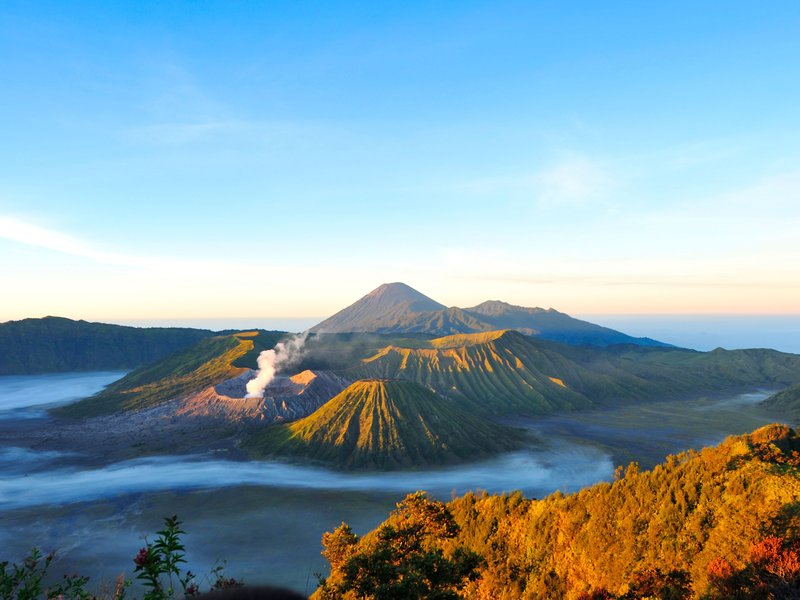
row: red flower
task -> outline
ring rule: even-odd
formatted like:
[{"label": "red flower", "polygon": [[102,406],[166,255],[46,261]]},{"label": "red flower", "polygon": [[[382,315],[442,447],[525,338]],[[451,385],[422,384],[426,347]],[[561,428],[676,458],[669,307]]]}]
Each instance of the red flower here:
[{"label": "red flower", "polygon": [[150,557],[149,552],[147,547],[140,549],[137,555],[134,559],[134,562],[137,568],[144,568],[148,564]]}]

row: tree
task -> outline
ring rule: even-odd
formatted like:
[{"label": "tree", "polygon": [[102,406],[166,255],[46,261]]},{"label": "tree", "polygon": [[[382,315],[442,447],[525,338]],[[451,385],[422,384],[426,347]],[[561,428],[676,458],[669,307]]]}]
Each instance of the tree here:
[{"label": "tree", "polygon": [[323,581],[317,595],[322,598],[350,598],[384,600],[416,599],[437,600],[459,599],[459,591],[468,580],[475,577],[482,560],[479,555],[459,546],[446,555],[441,543],[454,538],[460,530],[449,510],[441,502],[430,500],[424,492],[417,492],[407,496],[392,514],[388,522],[379,528],[373,537],[359,540],[345,524],[323,537],[324,555],[331,565],[331,576]]}]

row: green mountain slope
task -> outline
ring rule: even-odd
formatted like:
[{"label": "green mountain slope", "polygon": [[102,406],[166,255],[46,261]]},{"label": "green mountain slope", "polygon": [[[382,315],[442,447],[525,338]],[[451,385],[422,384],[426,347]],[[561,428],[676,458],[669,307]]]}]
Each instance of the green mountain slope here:
[{"label": "green mountain slope", "polygon": [[313,327],[310,331],[316,333],[335,333],[364,332],[406,334],[413,333],[440,336],[463,333],[487,332],[502,329],[515,329],[525,334],[569,344],[585,344],[599,346],[618,344],[630,344],[648,346],[669,346],[648,338],[635,338],[614,330],[576,319],[552,309],[520,307],[497,301],[489,301],[472,308],[445,307],[401,282],[382,285],[353,304]]},{"label": "green mountain slope", "polygon": [[[369,564],[370,573],[392,573],[389,563],[383,570],[380,562],[396,558],[373,552],[389,525],[398,529],[410,519],[447,510],[458,526],[427,533],[426,549],[439,549],[448,557],[458,545],[478,553],[484,560],[474,581],[467,582],[463,597],[508,599],[533,598],[578,598],[582,594],[597,590],[596,598],[611,598],[600,590],[621,595],[649,581],[656,584],[655,591],[624,596],[628,598],[654,597],[663,598],[703,597],[712,583],[747,566],[763,569],[767,584],[754,594],[715,593],[712,598],[795,598],[796,586],[783,595],[771,592],[785,574],[797,577],[796,554],[791,562],[778,559],[770,566],[757,544],[770,536],[795,540],[800,522],[800,485],[798,455],[800,435],[784,426],[772,425],[745,436],[731,437],[717,447],[683,453],[644,473],[632,464],[614,483],[600,483],[572,495],[554,494],[542,500],[528,500],[518,493],[507,495],[469,494],[447,503],[446,507],[410,514],[396,511],[384,524],[359,539],[342,528],[322,538],[333,569],[325,585],[329,592],[347,583],[348,574],[356,573],[351,566]],[[663,582],[691,586],[693,595],[664,595],[657,591]],[[319,590],[314,598],[327,597]]]},{"label": "green mountain slope", "polygon": [[72,320],[58,317],[46,317],[39,319],[27,319],[0,324],[0,375],[79,371],[129,369],[153,362],[214,335],[212,331],[184,328],[140,328]]},{"label": "green mountain slope", "polygon": [[719,349],[709,352],[698,352],[681,349],[641,348],[626,347],[606,349],[600,352],[591,352],[569,347],[560,347],[561,353],[590,370],[615,369],[647,381],[649,390],[665,396],[694,395],[701,393],[710,393],[752,390],[758,388],[781,388],[800,382],[800,355],[786,353],[765,349],[727,350]]},{"label": "green mountain slope", "polygon": [[364,380],[352,384],[309,416],[290,424],[269,427],[249,440],[243,447],[258,456],[296,456],[324,462],[342,468],[370,468],[387,469],[452,462],[518,447],[521,437],[515,430],[486,421],[461,410],[455,403],[409,381]]},{"label": "green mountain slope", "polygon": [[581,369],[554,352],[542,350],[523,335],[511,330],[487,333],[455,335],[432,340],[424,348],[407,348],[388,346],[356,367],[343,372],[348,377],[356,379],[373,378],[386,378],[411,380],[458,400],[461,405],[485,413],[517,413],[540,414],[556,411],[591,407],[592,401],[563,382],[566,373],[575,374],[575,381],[582,376]]},{"label": "green mountain slope", "polygon": [[390,345],[341,373],[350,379],[391,378],[411,380],[458,400],[465,407],[494,414],[539,414],[596,406],[713,394],[749,391],[758,388],[781,387],[800,382],[800,356],[768,350],[717,351],[704,353],[672,348],[648,348],[631,346],[604,348],[574,347],[524,336],[514,330],[448,336],[427,341],[419,340],[410,347]]},{"label": "green mountain slope", "polygon": [[763,403],[765,407],[778,409],[787,413],[796,421],[800,420],[800,384],[787,388],[767,398]]},{"label": "green mountain slope", "polygon": [[209,386],[239,375],[247,369],[256,367],[255,361],[260,351],[273,347],[286,333],[280,332],[253,331],[208,338],[189,348],[176,353],[160,361],[133,371],[94,396],[55,410],[55,414],[71,417],[93,416],[127,410],[133,410],[151,407],[204,389]]}]

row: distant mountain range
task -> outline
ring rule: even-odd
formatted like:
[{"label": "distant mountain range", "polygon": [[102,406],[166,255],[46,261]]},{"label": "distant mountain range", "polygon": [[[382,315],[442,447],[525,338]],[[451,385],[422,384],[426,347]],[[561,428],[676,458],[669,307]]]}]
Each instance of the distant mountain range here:
[{"label": "distant mountain range", "polygon": [[648,338],[632,337],[621,332],[574,318],[553,309],[527,308],[491,300],[470,308],[447,307],[403,283],[396,282],[382,285],[351,305],[311,328],[311,333],[338,333],[361,332],[388,333],[424,333],[438,336],[491,331],[502,329],[512,329],[527,335],[574,345],[607,346],[617,344],[666,347],[670,345]]},{"label": "distant mountain range", "polygon": [[[427,338],[368,334],[331,334],[309,339],[302,369],[313,369],[289,378],[283,376],[270,385],[264,400],[245,399],[245,385],[259,351],[273,347],[283,334],[276,332],[244,332],[205,339],[192,347],[134,371],[91,398],[55,410],[57,415],[84,417],[151,409],[177,400],[176,415],[223,418],[246,428],[243,448],[257,456],[283,456],[328,462],[341,468],[393,468],[450,461],[512,448],[520,438],[516,432],[493,421],[494,416],[541,415],[565,411],[713,394],[744,392],[758,388],[784,388],[800,384],[800,356],[765,349],[703,352],[680,349],[628,345],[601,347],[568,345],[527,336],[510,330]],[[329,369],[331,354],[343,357],[334,369]]]},{"label": "distant mountain range", "polygon": [[641,402],[744,392],[756,389],[788,389],[769,400],[774,407],[800,414],[800,356],[765,349],[701,352],[668,346],[647,338],[635,338],[547,309],[516,307],[494,300],[469,309],[447,308],[402,283],[384,284],[357,302],[314,327],[290,372],[281,373],[269,384],[264,398],[245,398],[245,388],[260,353],[285,338],[285,332],[219,332],[173,328],[143,329],[54,318],[24,320],[0,325],[0,373],[137,368],[96,395],[52,411],[57,416],[86,418],[127,412],[160,411],[174,420],[204,419],[236,428],[243,448],[257,456],[284,456],[324,462],[342,468],[395,468],[454,461],[517,447],[521,437],[518,431],[495,422],[496,417],[528,416]]},{"label": "distant mountain range", "polygon": [[[628,344],[640,346],[669,347],[669,345],[649,338],[639,338],[571,317],[552,309],[518,307],[499,301],[488,301],[471,308],[446,307],[403,283],[391,283],[380,286],[356,302],[310,329],[311,333],[377,333],[392,338],[400,334],[427,338],[457,334],[511,329],[533,337],[572,345],[605,346]],[[225,333],[193,328],[143,328],[73,320],[60,317],[46,317],[0,323],[0,375],[131,369],[151,363],[195,344],[201,340]]]}]

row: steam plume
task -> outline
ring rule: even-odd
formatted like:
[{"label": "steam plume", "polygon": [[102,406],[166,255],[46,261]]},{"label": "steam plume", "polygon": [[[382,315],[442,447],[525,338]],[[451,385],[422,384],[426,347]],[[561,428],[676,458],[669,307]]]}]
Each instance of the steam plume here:
[{"label": "steam plume", "polygon": [[262,351],[257,359],[258,369],[255,378],[246,383],[246,398],[263,397],[265,389],[274,378],[280,368],[285,367],[298,360],[302,355],[307,333],[307,331],[284,342],[279,342],[274,349]]}]

